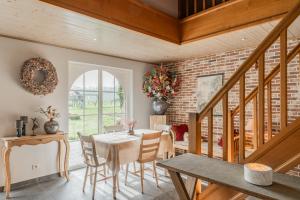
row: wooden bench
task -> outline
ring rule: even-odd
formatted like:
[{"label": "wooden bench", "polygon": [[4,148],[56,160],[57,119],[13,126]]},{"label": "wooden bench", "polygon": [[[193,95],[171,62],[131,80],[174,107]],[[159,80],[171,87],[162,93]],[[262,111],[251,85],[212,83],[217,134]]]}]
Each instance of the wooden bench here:
[{"label": "wooden bench", "polygon": [[180,174],[183,174],[194,178],[229,187],[237,191],[253,196],[264,199],[296,200],[300,200],[300,178],[284,174],[276,173],[273,174],[273,184],[270,186],[262,187],[251,184],[245,181],[243,177],[243,165],[233,164],[217,159],[209,158],[188,153],[183,155],[178,156],[171,159],[158,162],[157,165],[168,170],[177,192],[181,200],[186,200],[193,199],[193,195],[189,195]]}]

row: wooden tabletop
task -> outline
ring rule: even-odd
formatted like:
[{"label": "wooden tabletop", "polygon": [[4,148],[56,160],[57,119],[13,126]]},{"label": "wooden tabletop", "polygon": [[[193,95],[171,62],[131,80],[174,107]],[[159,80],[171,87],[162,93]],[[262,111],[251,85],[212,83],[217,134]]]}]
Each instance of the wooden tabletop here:
[{"label": "wooden tabletop", "polygon": [[158,162],[157,165],[172,171],[184,174],[203,180],[213,183],[225,185],[243,193],[260,198],[274,199],[287,200],[300,200],[300,178],[298,177],[277,173],[273,173],[273,184],[270,186],[257,186],[249,183],[244,180],[243,169],[243,165],[236,164],[232,164],[221,160],[209,158],[204,156],[200,156],[192,154],[185,154],[171,159]]}]

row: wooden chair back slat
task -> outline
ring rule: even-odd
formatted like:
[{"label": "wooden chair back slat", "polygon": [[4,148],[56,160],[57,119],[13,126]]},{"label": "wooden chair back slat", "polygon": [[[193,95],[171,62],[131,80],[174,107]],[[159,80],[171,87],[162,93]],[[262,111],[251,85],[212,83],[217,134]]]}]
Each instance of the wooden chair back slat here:
[{"label": "wooden chair back slat", "polygon": [[158,133],[147,134],[143,134],[142,136],[140,148],[139,159],[138,161],[142,163],[156,160],[159,148],[161,137],[162,132],[156,132]]},{"label": "wooden chair back slat", "polygon": [[85,136],[80,133],[77,133],[80,140],[81,145],[82,149],[83,157],[84,157],[84,161],[87,165],[92,166],[97,166],[99,165],[96,151],[95,144],[93,137],[94,136]]}]

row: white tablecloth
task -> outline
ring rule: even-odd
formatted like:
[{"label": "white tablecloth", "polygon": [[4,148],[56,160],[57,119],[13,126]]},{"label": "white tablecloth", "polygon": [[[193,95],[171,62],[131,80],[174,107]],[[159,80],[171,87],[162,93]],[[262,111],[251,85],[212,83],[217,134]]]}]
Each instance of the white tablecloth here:
[{"label": "white tablecloth", "polygon": [[[148,134],[158,132],[154,130],[143,129],[139,129],[134,131],[135,135],[129,135],[125,132],[121,132],[104,134],[94,136],[95,143],[98,156],[106,159],[108,165],[112,172],[114,176],[118,174],[121,165],[133,162],[138,160],[140,147],[141,139],[142,134]],[[163,133],[161,138],[161,142],[159,151],[159,155],[163,155],[165,153],[172,151],[172,139],[168,133]]]}]

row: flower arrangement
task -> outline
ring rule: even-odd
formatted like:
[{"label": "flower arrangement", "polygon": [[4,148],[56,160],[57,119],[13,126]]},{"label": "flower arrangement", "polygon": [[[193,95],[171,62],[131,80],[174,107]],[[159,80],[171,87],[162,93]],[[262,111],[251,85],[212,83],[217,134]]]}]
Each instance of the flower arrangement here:
[{"label": "flower arrangement", "polygon": [[60,117],[60,114],[55,111],[57,110],[51,107],[53,106],[48,106],[47,109],[40,108],[40,113],[45,115],[49,121],[51,121],[55,119],[56,118]]},{"label": "flower arrangement", "polygon": [[162,66],[154,66],[152,70],[144,74],[143,92],[150,98],[153,98],[156,102],[157,100],[166,101],[167,103],[168,100],[176,95],[179,89],[180,83],[180,81],[177,76],[175,72],[171,72],[165,67],[161,65]]},{"label": "flower arrangement", "polygon": [[131,120],[127,122],[128,132],[130,134],[134,134],[134,129],[136,122],[136,120]]}]

